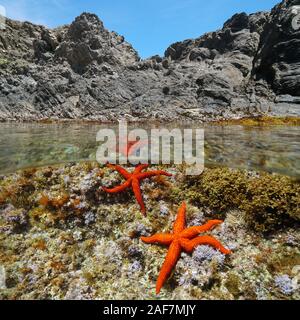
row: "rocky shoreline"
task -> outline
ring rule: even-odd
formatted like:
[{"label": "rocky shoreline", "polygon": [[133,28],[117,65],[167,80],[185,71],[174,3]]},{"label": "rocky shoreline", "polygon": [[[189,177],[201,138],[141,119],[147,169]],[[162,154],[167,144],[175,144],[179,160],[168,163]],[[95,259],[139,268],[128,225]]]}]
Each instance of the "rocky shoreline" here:
[{"label": "rocky shoreline", "polygon": [[54,29],[50,29],[27,22],[19,22],[8,19],[6,29],[0,33],[0,121],[33,121],[47,119],[78,119],[102,121],[114,121],[122,118],[130,121],[157,120],[161,121],[192,120],[201,122],[261,116],[272,116],[287,117],[300,116],[300,30],[294,30],[292,22],[295,16],[295,7],[300,4],[300,0],[284,0],[269,12],[261,12],[249,15],[243,13],[235,15],[225,23],[222,29],[215,32],[208,33],[196,39],[191,39],[173,44],[167,49],[163,57],[155,56],[145,60],[140,59],[133,47],[121,36],[105,29],[101,20],[95,14],[83,13],[70,24]]},{"label": "rocky shoreline", "polygon": [[[146,218],[142,215],[130,191],[111,196],[101,190],[101,186],[111,187],[121,183],[120,175],[95,163],[89,162],[23,170],[0,178],[0,299],[203,299],[300,299],[300,282],[299,183],[283,176],[221,168],[208,169],[199,177],[185,177],[183,167],[164,167],[174,176],[169,178],[157,178],[145,181],[141,186],[148,211]],[[155,295],[155,282],[167,251],[164,247],[144,244],[139,237],[171,230],[180,202],[184,199],[188,202],[187,219],[188,226],[199,225],[210,219],[222,219],[224,223],[210,232],[234,253],[226,256],[207,246],[199,246],[192,255],[183,253],[172,275],[158,296]]]}]

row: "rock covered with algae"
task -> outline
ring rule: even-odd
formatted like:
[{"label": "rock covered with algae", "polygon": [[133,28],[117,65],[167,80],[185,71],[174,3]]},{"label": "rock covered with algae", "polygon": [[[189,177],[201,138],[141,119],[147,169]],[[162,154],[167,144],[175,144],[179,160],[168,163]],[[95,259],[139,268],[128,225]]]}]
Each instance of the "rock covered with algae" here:
[{"label": "rock covered with algae", "polygon": [[[101,190],[101,185],[112,186],[123,181],[120,176],[94,163],[80,163],[60,166],[26,170],[1,177],[0,189],[0,298],[5,299],[165,299],[300,299],[300,238],[298,210],[299,206],[299,183],[286,177],[227,169],[208,169],[199,177],[186,177],[182,167],[163,168],[174,172],[174,178],[158,178],[144,181],[142,187],[148,214],[145,218],[140,212],[131,191],[109,196]],[[146,246],[138,238],[158,232],[170,232],[178,207],[182,198],[188,202],[187,225],[199,225],[210,219],[221,218],[225,223],[210,232],[234,252],[228,257],[207,246],[200,246],[190,255],[183,253],[172,275],[165,285],[159,296],[155,295],[155,283],[167,250],[159,246]]]}]

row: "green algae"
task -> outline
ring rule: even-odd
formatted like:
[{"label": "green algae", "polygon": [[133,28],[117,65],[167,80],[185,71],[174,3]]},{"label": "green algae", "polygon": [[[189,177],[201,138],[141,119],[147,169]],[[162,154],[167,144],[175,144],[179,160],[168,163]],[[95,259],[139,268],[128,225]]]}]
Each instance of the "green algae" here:
[{"label": "green algae", "polygon": [[272,176],[264,174],[258,178],[250,179],[246,193],[246,199],[241,204],[240,208],[245,210],[247,220],[250,226],[259,231],[270,231],[289,224],[293,220],[300,221],[300,184],[296,182],[291,181],[291,179],[281,176]]},{"label": "green algae", "polygon": [[216,121],[212,122],[215,124],[228,125],[240,125],[252,127],[253,126],[261,126],[280,125],[288,125],[292,126],[296,125],[296,126],[300,125],[300,118],[298,117],[276,117],[264,116],[260,116],[258,117],[245,118],[226,120]]},{"label": "green algae", "polygon": [[224,216],[226,211],[236,208],[242,210],[246,213],[246,220],[249,226],[255,230],[261,232],[268,232],[280,227],[287,225],[293,220],[300,221],[300,183],[288,177],[273,174],[259,173],[252,174],[246,171],[235,170],[227,168],[213,168],[207,169],[198,177],[185,177],[180,185],[173,189],[172,194],[173,199],[190,200],[191,202],[203,207],[207,207],[215,211],[220,217]]},{"label": "green algae", "polygon": [[229,273],[225,283],[225,285],[229,292],[236,298],[238,298],[240,294],[240,278],[236,273],[230,272],[232,273]]}]

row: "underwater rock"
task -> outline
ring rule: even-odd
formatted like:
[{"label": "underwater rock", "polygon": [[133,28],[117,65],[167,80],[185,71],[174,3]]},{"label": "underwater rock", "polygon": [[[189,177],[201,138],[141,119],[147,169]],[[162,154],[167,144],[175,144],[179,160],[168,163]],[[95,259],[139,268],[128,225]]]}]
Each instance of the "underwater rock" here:
[{"label": "underwater rock", "polygon": [[3,209],[0,209],[0,215],[3,220],[4,220],[6,224],[1,229],[6,232],[11,233],[18,233],[23,231],[26,227],[28,223],[28,219],[29,219],[27,210],[21,209],[16,209],[13,205],[9,204]]},{"label": "underwater rock", "polygon": [[141,271],[142,270],[142,266],[140,262],[138,261],[134,261],[129,267],[128,269],[129,273],[136,273]]},{"label": "underwater rock", "polygon": [[275,282],[276,287],[278,287],[283,294],[288,295],[292,294],[296,289],[292,281],[288,275],[278,275],[280,276],[276,276],[274,280]]},{"label": "underwater rock", "polygon": [[0,265],[0,290],[2,290],[6,289],[6,274],[5,267]]},{"label": "underwater rock", "polygon": [[192,257],[195,261],[200,263],[207,260],[208,261],[210,261],[214,259],[219,265],[222,265],[224,262],[225,258],[226,258],[224,254],[221,253],[213,248],[209,246],[198,246],[194,252]]},{"label": "underwater rock", "polygon": [[145,236],[149,236],[151,231],[151,229],[143,224],[141,223],[139,223],[135,225],[133,229],[134,229],[134,233],[135,237]]},{"label": "underwater rock", "polygon": [[169,214],[169,209],[164,202],[161,201],[160,204],[160,215],[165,216]]},{"label": "underwater rock", "polygon": [[95,214],[91,211],[87,212],[84,216],[85,222],[84,220],[85,224],[85,225],[89,225],[94,223],[96,220]]},{"label": "underwater rock", "polygon": [[66,300],[91,300],[92,298],[95,294],[95,290],[93,290],[90,286],[86,284],[85,280],[83,278],[79,278],[71,284],[71,285],[68,289],[64,298]]},{"label": "underwater rock", "polygon": [[144,255],[143,256],[143,252],[138,246],[132,245],[128,248],[128,255],[131,259],[134,258],[138,260],[142,259]]},{"label": "underwater rock", "polygon": [[84,197],[89,198],[94,198],[97,190],[99,189],[100,181],[100,177],[96,174],[98,173],[98,169],[96,169],[89,173],[82,178],[84,179],[81,179],[80,183],[77,189],[78,190],[79,190]]},{"label": "underwater rock", "polygon": [[[223,199],[215,198],[209,193],[210,201],[199,204],[195,195],[214,187],[219,196],[235,203],[233,190],[238,186],[245,186],[239,190],[241,199],[252,179],[260,179],[264,174],[223,168],[206,169],[204,176],[183,178],[180,174],[181,167],[173,167],[174,180],[170,179],[169,196],[160,201],[150,196],[152,183],[145,183],[144,194],[148,195],[149,216],[143,217],[129,194],[124,198],[115,199],[113,203],[105,197],[98,199],[86,197],[80,192],[79,186],[84,179],[84,186],[102,185],[103,176],[115,184],[116,175],[110,176],[109,170],[90,163],[75,163],[49,168],[37,168],[34,173],[20,172],[3,176],[0,182],[0,188],[13,191],[18,184],[18,202],[12,193],[0,207],[0,240],[1,244],[0,265],[0,285],[5,284],[0,291],[0,299],[147,299],[155,299],[155,283],[167,251],[163,246],[146,246],[139,238],[172,229],[179,199],[183,196],[189,204],[188,220],[191,225],[199,225],[211,219],[223,219],[223,225],[211,231],[212,235],[233,249],[233,253],[225,258],[221,253],[207,246],[198,246],[192,255],[183,253],[173,273],[162,290],[159,298],[168,300],[179,299],[300,299],[299,292],[300,275],[299,228],[295,220],[287,221],[278,215],[282,228],[271,228],[268,234],[257,232],[246,220],[247,213],[240,208],[220,210],[224,205]],[[291,178],[280,179],[276,174],[266,174],[270,183],[279,183],[288,194],[296,192]],[[167,216],[159,214],[162,205],[169,209]],[[38,203],[42,193],[48,196],[44,205]],[[266,192],[267,201],[272,200],[271,193]],[[299,204],[299,198],[294,197],[294,207]],[[70,177],[68,184],[64,182],[65,175]],[[209,209],[208,204],[213,204],[215,209]],[[30,182],[30,193],[28,198],[28,182]],[[94,174],[96,168],[102,175]],[[22,179],[31,175],[30,181]],[[5,272],[5,283],[2,277]]]},{"label": "underwater rock", "polygon": [[82,241],[83,239],[83,235],[82,231],[78,230],[76,230],[75,232],[74,230],[73,236],[74,240],[78,241]]}]

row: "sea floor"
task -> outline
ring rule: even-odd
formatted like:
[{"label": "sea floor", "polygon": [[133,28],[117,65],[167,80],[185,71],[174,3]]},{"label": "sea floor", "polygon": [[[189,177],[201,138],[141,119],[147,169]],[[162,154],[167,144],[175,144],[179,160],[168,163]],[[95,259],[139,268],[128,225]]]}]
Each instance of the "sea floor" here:
[{"label": "sea floor", "polygon": [[[228,176],[240,175],[244,178],[242,186],[261,178],[261,173],[227,169],[206,169],[207,180],[195,177],[190,180],[184,174],[181,167],[165,167],[174,177],[148,179],[141,185],[148,212],[146,218],[141,214],[131,191],[111,196],[101,190],[101,186],[111,187],[122,182],[119,174],[94,163],[75,163],[65,165],[26,170],[0,177],[0,299],[261,299],[300,299],[300,244],[299,213],[300,197],[298,183],[283,177],[287,193],[276,199],[277,192],[266,193],[261,201],[279,201],[271,210],[262,206],[259,210],[266,210],[266,215],[254,212],[252,219],[250,206],[234,205],[238,197],[248,201],[245,189],[232,190]],[[170,232],[182,199],[187,201],[187,222],[188,226],[204,224],[209,219],[221,218],[225,222],[209,233],[216,237],[226,247],[232,250],[232,254],[227,256],[208,246],[199,246],[191,255],[183,253],[172,274],[159,295],[155,295],[155,285],[158,274],[167,252],[165,247],[144,244],[139,237],[160,232]],[[202,192],[208,187],[208,182],[231,193],[227,200],[225,194],[218,194],[217,190],[206,194],[212,202],[208,201]],[[286,203],[283,211],[279,204],[292,201],[292,206],[297,208],[290,217]],[[263,174],[264,179],[273,179],[278,182],[281,176]],[[216,183],[210,176],[222,177]],[[194,191],[189,193],[189,187]]]}]

